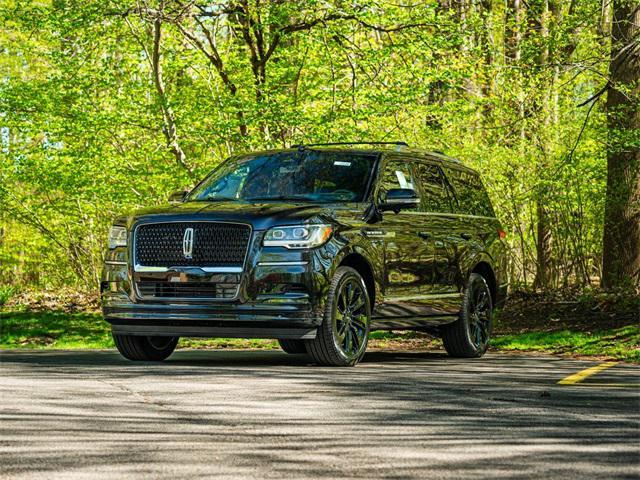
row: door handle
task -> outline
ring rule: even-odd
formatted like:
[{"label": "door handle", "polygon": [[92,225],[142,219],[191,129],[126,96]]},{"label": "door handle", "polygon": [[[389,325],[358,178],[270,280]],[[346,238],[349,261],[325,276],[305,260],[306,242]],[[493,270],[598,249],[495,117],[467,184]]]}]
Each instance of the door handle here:
[{"label": "door handle", "polygon": [[472,235],[468,233],[461,233],[460,236],[465,240],[470,240],[472,237]]},{"label": "door handle", "polygon": [[432,235],[428,232],[419,232],[418,235],[420,238],[425,239],[425,240],[430,238],[431,236]]}]

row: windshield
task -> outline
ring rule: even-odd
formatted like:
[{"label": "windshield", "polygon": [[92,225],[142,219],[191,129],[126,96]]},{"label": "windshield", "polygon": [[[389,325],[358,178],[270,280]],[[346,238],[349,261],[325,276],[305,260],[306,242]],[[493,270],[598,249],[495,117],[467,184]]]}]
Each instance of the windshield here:
[{"label": "windshield", "polygon": [[375,155],[362,153],[311,151],[305,150],[297,152],[287,152],[230,159],[212,173],[189,195],[189,200],[203,201],[226,200],[267,201],[284,201],[288,200],[332,203],[339,202],[358,202],[363,201],[375,159]]}]

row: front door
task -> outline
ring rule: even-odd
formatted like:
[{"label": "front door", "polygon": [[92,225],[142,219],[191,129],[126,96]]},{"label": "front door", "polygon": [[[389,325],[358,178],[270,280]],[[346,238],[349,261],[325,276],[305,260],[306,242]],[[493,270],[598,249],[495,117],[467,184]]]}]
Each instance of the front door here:
[{"label": "front door", "polygon": [[[372,226],[378,235],[384,237],[384,301],[377,308],[373,316],[384,317],[387,328],[393,326],[398,328],[418,325],[413,319],[431,314],[423,300],[424,296],[433,285],[433,243],[423,226],[424,216],[417,208],[409,210],[402,210],[397,213],[390,211],[384,213],[381,221]],[[411,159],[403,157],[391,157],[383,164],[378,195],[383,196],[385,191],[394,188],[416,189],[414,164]]]}]

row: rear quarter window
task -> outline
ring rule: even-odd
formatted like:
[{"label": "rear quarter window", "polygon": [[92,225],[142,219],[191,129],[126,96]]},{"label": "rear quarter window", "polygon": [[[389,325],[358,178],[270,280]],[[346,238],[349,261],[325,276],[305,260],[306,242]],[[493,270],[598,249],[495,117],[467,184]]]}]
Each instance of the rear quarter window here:
[{"label": "rear quarter window", "polygon": [[457,213],[480,216],[493,217],[495,216],[489,197],[479,175],[473,172],[469,172],[455,169],[447,169],[446,174],[455,191],[457,202],[456,209]]},{"label": "rear quarter window", "polygon": [[415,166],[419,180],[421,203],[421,209],[426,212],[445,213],[450,213],[453,211],[451,205],[450,196],[447,191],[448,189],[438,166],[433,164],[417,163]]}]

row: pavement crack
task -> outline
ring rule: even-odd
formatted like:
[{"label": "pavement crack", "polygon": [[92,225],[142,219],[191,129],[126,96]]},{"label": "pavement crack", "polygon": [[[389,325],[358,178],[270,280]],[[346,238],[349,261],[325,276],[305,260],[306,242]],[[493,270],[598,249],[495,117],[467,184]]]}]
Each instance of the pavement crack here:
[{"label": "pavement crack", "polygon": [[124,385],[114,382],[100,378],[96,378],[96,380],[113,388],[117,389],[130,395],[134,397],[139,401],[143,403],[148,405],[152,405],[161,409],[165,411],[174,413],[165,403],[154,400],[150,397],[134,390]]}]

